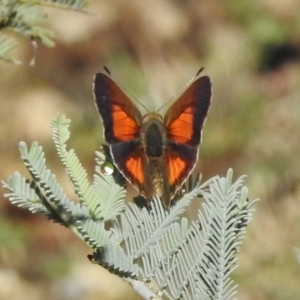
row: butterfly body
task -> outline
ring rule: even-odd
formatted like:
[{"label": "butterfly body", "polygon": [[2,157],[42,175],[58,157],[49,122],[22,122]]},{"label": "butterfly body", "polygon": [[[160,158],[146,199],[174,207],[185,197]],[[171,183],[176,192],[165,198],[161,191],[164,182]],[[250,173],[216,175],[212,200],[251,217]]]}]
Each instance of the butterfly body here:
[{"label": "butterfly body", "polygon": [[170,203],[176,193],[193,169],[198,155],[198,147],[200,143],[202,126],[210,104],[211,94],[211,86],[209,78],[205,76],[197,79],[167,111],[164,117],[155,112],[150,112],[143,116],[133,103],[114,81],[104,74],[98,73],[95,78],[95,92],[96,104],[103,121],[105,138],[110,148],[111,155],[116,166],[126,179],[133,184],[148,202],[155,196],[160,196],[165,207],[169,209]]},{"label": "butterfly body", "polygon": [[165,153],[166,137],[165,130],[162,117],[158,114],[153,112],[148,114],[144,117],[144,121],[142,129],[142,135],[141,139],[145,150],[144,153],[144,173],[148,178],[144,181],[148,183],[148,185],[145,189],[145,194],[146,198],[151,198],[151,196],[156,195],[163,198],[164,193],[167,194],[168,185],[163,184],[167,182],[166,173],[164,169],[166,165]]}]

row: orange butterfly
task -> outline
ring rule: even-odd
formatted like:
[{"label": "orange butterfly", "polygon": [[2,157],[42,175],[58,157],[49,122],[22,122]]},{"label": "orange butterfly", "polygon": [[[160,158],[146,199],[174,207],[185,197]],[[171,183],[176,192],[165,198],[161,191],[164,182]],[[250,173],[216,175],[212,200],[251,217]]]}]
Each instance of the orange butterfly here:
[{"label": "orange butterfly", "polygon": [[170,107],[163,118],[158,112],[150,112],[143,116],[135,105],[114,81],[107,75],[99,73],[95,76],[94,89],[96,104],[103,121],[105,139],[109,145],[110,151],[114,164],[129,182],[138,189],[141,195],[149,202],[153,196],[159,195],[165,208],[169,208],[171,201],[194,168],[198,154],[198,147],[201,141],[201,132],[211,101],[212,92],[210,78],[205,76],[196,79]]}]

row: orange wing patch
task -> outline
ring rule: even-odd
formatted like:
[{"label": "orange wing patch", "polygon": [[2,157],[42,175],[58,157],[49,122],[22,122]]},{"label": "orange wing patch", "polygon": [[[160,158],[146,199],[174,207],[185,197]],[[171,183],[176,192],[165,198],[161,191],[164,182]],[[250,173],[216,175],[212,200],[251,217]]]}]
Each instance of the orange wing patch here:
[{"label": "orange wing patch", "polygon": [[179,117],[170,123],[168,127],[169,133],[172,140],[176,142],[183,143],[187,143],[192,139],[193,131],[194,114],[193,109],[192,107],[187,107],[179,116]]},{"label": "orange wing patch", "polygon": [[124,112],[120,106],[115,104],[112,107],[113,133],[115,137],[116,138],[121,141],[128,141],[134,139],[136,135],[140,128],[139,127],[137,123]]},{"label": "orange wing patch", "polygon": [[169,184],[172,185],[176,184],[177,182],[181,180],[182,174],[186,168],[186,161],[182,158],[178,156],[169,156],[168,158],[168,162],[169,180]]},{"label": "orange wing patch", "polygon": [[125,162],[126,168],[126,172],[129,172],[134,180],[135,181],[139,184],[143,184],[144,180],[144,175],[142,169],[143,171],[142,164],[142,158],[140,157],[131,157]]}]

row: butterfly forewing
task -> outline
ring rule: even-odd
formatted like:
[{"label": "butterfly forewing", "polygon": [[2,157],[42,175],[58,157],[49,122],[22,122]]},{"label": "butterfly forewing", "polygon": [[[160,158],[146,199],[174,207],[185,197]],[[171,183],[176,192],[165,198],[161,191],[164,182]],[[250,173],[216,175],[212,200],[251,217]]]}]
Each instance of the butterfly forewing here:
[{"label": "butterfly forewing", "polygon": [[96,104],[103,121],[106,142],[111,143],[129,141],[139,136],[141,124],[142,124],[142,117],[140,112],[137,108],[122,90],[118,86],[114,81],[104,74],[98,73],[95,78],[94,89]]},{"label": "butterfly forewing", "polygon": [[180,97],[175,102],[167,111],[165,115],[164,121],[167,131],[168,138],[173,141],[191,146],[198,146],[201,139],[201,131],[210,105],[212,92],[211,91],[211,83],[209,77],[203,76],[194,81]]}]

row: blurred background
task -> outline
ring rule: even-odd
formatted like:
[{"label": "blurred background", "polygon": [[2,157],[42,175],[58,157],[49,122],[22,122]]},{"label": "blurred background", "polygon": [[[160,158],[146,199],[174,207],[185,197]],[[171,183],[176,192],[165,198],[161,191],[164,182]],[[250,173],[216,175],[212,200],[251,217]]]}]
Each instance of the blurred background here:
[{"label": "blurred background", "polygon": [[[0,141],[1,168],[0,178],[6,180],[8,176],[17,170],[28,176],[20,158],[18,142],[23,140],[29,143],[37,141],[44,147],[48,166],[56,175],[68,194],[72,190],[55,151],[51,137],[50,122],[60,112],[72,120],[69,146],[75,150],[91,177],[95,166],[94,153],[103,141],[101,121],[94,104],[92,89],[93,76],[106,66],[121,85],[149,108],[157,108],[170,99],[175,98],[201,67],[205,67],[203,74],[211,76],[213,84],[213,102],[204,129],[197,170],[202,172],[204,180],[216,175],[224,176],[229,168],[233,168],[235,178],[246,173],[251,199],[260,198],[239,255],[239,268],[232,274],[239,286],[237,296],[238,300],[300,299],[300,267],[294,255],[294,247],[300,246],[300,68],[300,0],[255,0],[235,1],[163,0],[159,1],[143,0],[93,0],[86,8],[92,15],[47,8],[49,16],[46,25],[57,32],[56,45],[53,49],[38,45],[35,66],[29,66],[34,53],[31,43],[20,37],[20,46],[15,54],[24,64],[18,65],[0,62]],[[134,298],[133,293],[121,280],[89,262],[85,256],[92,252],[68,230],[12,205],[1,195],[0,208],[0,299],[53,299],[58,300]]]}]

